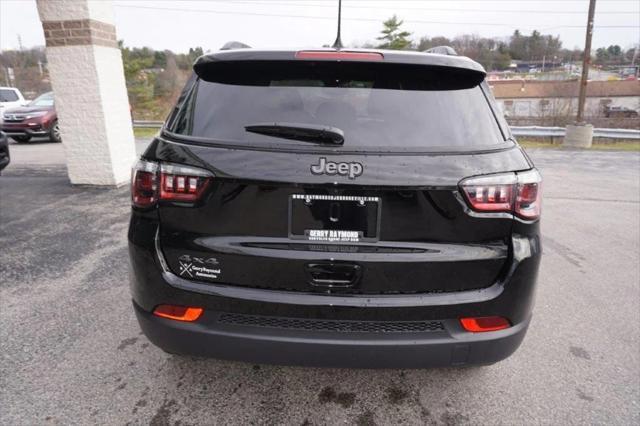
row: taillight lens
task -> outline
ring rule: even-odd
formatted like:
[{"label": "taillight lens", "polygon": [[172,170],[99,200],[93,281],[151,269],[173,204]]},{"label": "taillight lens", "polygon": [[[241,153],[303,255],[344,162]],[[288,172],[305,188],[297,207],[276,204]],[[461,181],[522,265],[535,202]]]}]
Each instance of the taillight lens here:
[{"label": "taillight lens", "polygon": [[541,210],[541,176],[535,169],[525,172],[513,173],[475,177],[463,180],[460,185],[466,200],[473,210],[479,212],[502,212],[511,213],[524,219],[531,220],[539,218]]},{"label": "taillight lens", "polygon": [[206,170],[188,166],[164,164],[159,165],[155,162],[140,160],[134,167],[132,175],[132,185],[131,192],[133,205],[142,208],[150,207],[156,204],[158,200],[163,200],[187,202],[194,202],[199,200],[213,179],[213,175]]},{"label": "taillight lens", "polygon": [[540,175],[537,171],[533,170],[528,172],[518,173],[518,189],[516,195],[514,210],[515,210],[515,214],[525,219],[535,219],[539,218],[541,212],[542,192],[541,184],[543,183]]},{"label": "taillight lens", "polygon": [[162,164],[161,169],[160,200],[169,200],[191,202],[197,201],[205,191],[212,179],[212,175],[208,171],[187,166],[181,166]]},{"label": "taillight lens", "polygon": [[158,180],[157,173],[159,164],[143,160],[139,160],[134,167],[132,171],[131,194],[133,206],[142,208],[146,208],[154,205],[158,199]]}]

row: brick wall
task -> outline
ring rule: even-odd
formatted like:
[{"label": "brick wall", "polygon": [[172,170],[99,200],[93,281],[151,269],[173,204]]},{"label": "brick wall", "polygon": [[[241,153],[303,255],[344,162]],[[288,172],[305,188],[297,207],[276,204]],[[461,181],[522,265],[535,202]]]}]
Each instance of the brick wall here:
[{"label": "brick wall", "polygon": [[115,26],[111,24],[104,23],[90,19],[84,19],[80,20],[52,21],[43,22],[43,28],[47,47],[74,45],[82,45],[93,44],[111,47],[117,47],[117,41],[116,37]]}]

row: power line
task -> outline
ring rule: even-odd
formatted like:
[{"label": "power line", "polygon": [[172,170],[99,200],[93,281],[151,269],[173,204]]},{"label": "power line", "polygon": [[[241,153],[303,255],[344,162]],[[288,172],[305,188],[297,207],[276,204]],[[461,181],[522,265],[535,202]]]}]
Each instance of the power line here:
[{"label": "power line", "polygon": [[[351,5],[347,4],[342,8],[349,9],[404,10],[415,11],[439,11],[462,12],[469,12],[492,13],[498,12],[503,13],[526,13],[543,14],[547,15],[552,14],[568,14],[587,15],[586,11],[553,10],[493,9],[489,9],[449,8],[413,7],[409,6],[399,6],[395,5],[387,7],[382,6],[362,5]],[[335,9],[335,5],[326,3],[324,4],[305,4],[304,0],[296,0],[288,2],[264,0],[265,1],[253,0],[235,0],[231,1],[213,0],[218,3],[226,4],[283,6],[296,7],[305,7],[326,8]],[[609,11],[597,12],[598,15],[621,15],[637,13],[640,11],[624,10],[626,11]],[[319,0],[310,0],[314,2]]]},{"label": "power line", "polygon": [[[530,3],[550,2],[557,3],[586,3],[586,0],[517,0],[521,3],[527,2]],[[485,1],[494,2],[508,2],[513,3],[514,0],[447,0],[448,3],[462,2],[469,3],[481,3]],[[616,3],[637,3],[637,0],[599,0],[599,3],[609,4]],[[305,3],[308,1],[315,1],[335,3],[336,0],[285,0],[292,3],[297,2]],[[345,4],[359,2],[365,2],[369,3],[374,2],[380,2],[384,1],[389,2],[389,0],[347,0],[349,1]],[[223,3],[238,3],[245,0],[208,0],[212,2]],[[404,2],[413,2],[428,3],[432,1],[443,1],[441,0],[398,0]],[[266,4],[269,0],[265,0]]]},{"label": "power line", "polygon": [[[335,20],[335,16],[319,16],[288,14],[273,14],[256,12],[238,11],[223,11],[207,9],[195,9],[191,8],[185,9],[169,7],[153,6],[147,6],[116,4],[115,6],[121,8],[140,9],[159,10],[183,12],[191,12],[206,13],[228,15],[251,16],[279,17],[305,19],[324,20]],[[433,24],[456,25],[469,25],[492,26],[514,27],[514,24],[479,22],[464,22],[442,21],[432,21],[413,19],[404,19],[405,23]],[[640,25],[601,25],[597,28],[640,28]],[[344,20],[368,22],[381,22],[380,19],[370,18],[343,18]],[[552,28],[584,28],[584,25],[557,25]],[[521,27],[539,27],[546,24],[528,24]]]}]

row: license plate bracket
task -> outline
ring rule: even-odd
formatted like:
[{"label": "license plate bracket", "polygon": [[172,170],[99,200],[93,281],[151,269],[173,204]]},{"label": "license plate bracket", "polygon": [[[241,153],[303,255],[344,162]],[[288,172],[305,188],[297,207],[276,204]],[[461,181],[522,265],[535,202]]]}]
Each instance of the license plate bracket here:
[{"label": "license plate bracket", "polygon": [[330,195],[310,194],[292,194],[289,199],[289,218],[288,225],[290,238],[311,241],[319,243],[340,243],[373,242],[379,240],[381,201],[379,197],[363,196]]}]

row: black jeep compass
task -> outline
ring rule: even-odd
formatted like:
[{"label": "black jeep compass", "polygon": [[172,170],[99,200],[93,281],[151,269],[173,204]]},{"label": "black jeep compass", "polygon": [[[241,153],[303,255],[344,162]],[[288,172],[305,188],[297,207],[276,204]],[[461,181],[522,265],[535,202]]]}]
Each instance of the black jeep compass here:
[{"label": "black jeep compass", "polygon": [[482,67],[468,58],[442,54],[389,51],[336,50],[272,51],[241,49],[208,54],[195,61],[193,74],[163,128],[134,168],[132,182],[133,210],[130,225],[131,288],[135,311],[144,334],[165,352],[256,362],[320,366],[417,368],[421,367],[495,363],[511,355],[522,341],[530,321],[541,251],[539,230],[541,177],[515,140],[494,101]]}]

